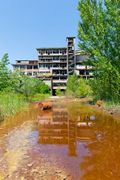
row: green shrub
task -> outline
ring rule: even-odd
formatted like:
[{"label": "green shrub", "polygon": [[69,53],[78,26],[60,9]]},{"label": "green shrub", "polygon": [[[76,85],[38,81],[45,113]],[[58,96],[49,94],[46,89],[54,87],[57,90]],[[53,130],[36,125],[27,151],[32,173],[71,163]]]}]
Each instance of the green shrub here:
[{"label": "green shrub", "polygon": [[63,91],[62,93],[61,89],[57,89],[56,92],[57,97],[58,96],[62,96],[63,95]]},{"label": "green shrub", "polygon": [[50,94],[40,94],[39,93],[35,94],[35,95],[31,97],[30,101],[34,102],[37,101],[41,101],[46,99],[49,98]]},{"label": "green shrub", "polygon": [[81,97],[85,97],[90,96],[92,95],[92,91],[91,87],[86,79],[80,78],[79,78],[75,75],[71,75],[68,79],[67,86],[67,90],[66,92],[68,96]]},{"label": "green shrub", "polygon": [[69,96],[75,96],[75,93],[77,85],[78,77],[74,74],[75,75],[70,75],[67,82],[67,87],[66,94]]},{"label": "green shrub", "polygon": [[78,97],[87,97],[92,95],[92,90],[90,86],[87,82],[88,81],[82,78],[81,78],[79,79],[78,80],[78,84],[75,91],[75,96]]},{"label": "green shrub", "polygon": [[50,91],[48,85],[47,85],[42,81],[39,79],[30,77],[26,75],[20,74],[17,72],[15,72],[11,74],[11,84],[10,88],[14,90],[13,91],[17,92],[18,93],[23,94],[26,98],[26,99],[30,100],[35,94],[48,94]]}]

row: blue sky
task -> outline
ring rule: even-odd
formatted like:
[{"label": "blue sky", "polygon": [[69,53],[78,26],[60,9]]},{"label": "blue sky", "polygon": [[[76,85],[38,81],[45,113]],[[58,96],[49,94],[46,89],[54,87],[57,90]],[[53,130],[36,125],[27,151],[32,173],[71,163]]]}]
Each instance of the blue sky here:
[{"label": "blue sky", "polygon": [[37,59],[37,54],[35,48],[42,47],[53,47],[66,46],[66,36],[77,36],[77,32],[79,17],[79,13],[77,10],[77,6],[78,0],[0,0],[0,26],[1,24],[0,31],[0,58],[6,51],[9,55],[10,63],[14,63],[16,59]]}]

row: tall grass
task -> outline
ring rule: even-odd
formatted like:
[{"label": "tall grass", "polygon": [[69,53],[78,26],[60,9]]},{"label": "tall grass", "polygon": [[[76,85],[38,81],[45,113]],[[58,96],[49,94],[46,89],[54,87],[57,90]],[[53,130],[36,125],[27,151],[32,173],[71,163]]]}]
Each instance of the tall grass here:
[{"label": "tall grass", "polygon": [[109,109],[109,108],[113,109],[118,110],[120,111],[120,103],[116,103],[113,101],[105,101],[103,105],[105,107],[103,108]]},{"label": "tall grass", "polygon": [[14,115],[19,111],[28,106],[26,105],[28,104],[24,97],[24,96],[13,93],[0,93],[0,121],[4,120],[5,118],[9,116]]}]

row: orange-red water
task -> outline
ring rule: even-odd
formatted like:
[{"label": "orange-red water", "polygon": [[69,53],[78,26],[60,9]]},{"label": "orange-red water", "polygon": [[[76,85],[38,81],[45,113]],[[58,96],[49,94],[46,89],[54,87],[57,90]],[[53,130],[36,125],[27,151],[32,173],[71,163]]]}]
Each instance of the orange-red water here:
[{"label": "orange-red water", "polygon": [[98,111],[93,107],[86,105],[82,105],[78,102],[67,101],[55,101],[52,111],[41,111],[32,105],[28,111],[19,113],[14,117],[6,120],[0,126],[0,180],[4,179],[7,180],[120,180],[120,127],[119,121],[116,121],[112,116],[108,115],[101,111]]}]

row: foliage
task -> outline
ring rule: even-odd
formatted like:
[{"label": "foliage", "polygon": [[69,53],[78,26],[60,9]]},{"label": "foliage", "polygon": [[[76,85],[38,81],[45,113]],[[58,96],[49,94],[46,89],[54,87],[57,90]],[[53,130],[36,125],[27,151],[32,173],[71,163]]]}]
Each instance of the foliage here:
[{"label": "foliage", "polygon": [[94,80],[91,81],[92,88],[94,92],[95,97],[97,97],[98,99],[102,98],[100,99],[105,99],[109,101],[109,100],[114,101],[118,101],[120,98],[120,74],[114,66],[109,62],[106,64],[105,65],[104,61],[100,60],[99,65],[101,62],[101,66],[100,64],[101,69],[98,70],[95,76]]},{"label": "foliage", "polygon": [[88,81],[82,78],[81,78],[79,79],[78,80],[78,84],[76,88],[75,93],[77,97],[87,97],[92,95],[92,91],[90,85],[86,82]]},{"label": "foliage", "polygon": [[67,95],[74,96],[75,96],[76,86],[77,88],[77,83],[78,79],[76,75],[75,74],[70,76],[69,77],[67,83],[67,92],[66,90]]},{"label": "foliage", "polygon": [[27,107],[27,103],[24,96],[23,95],[19,95],[14,93],[7,93],[7,94],[4,92],[3,91],[0,95],[0,121],[5,119],[7,117],[11,115],[15,115],[15,113],[26,107]]},{"label": "foliage", "polygon": [[95,71],[94,76],[95,78],[92,84],[95,95],[98,97],[106,99],[113,99],[116,101],[120,99],[120,62],[119,64],[120,56],[120,18],[119,20],[120,14],[120,4],[119,0],[97,0],[99,1],[93,0],[94,1],[88,0],[79,0],[78,7],[78,9],[80,13],[80,20],[78,29],[79,47],[90,54],[90,60],[89,62],[95,67]]},{"label": "foliage", "polygon": [[103,106],[105,110],[106,108],[109,112],[110,108],[113,112],[116,112],[114,113],[120,112],[120,102],[115,103],[114,101],[107,101],[103,103]]},{"label": "foliage", "polygon": [[36,83],[37,81],[36,91],[37,93],[46,94],[50,93],[50,91],[48,85],[47,85],[42,81],[38,79],[37,79]]},{"label": "foliage", "polygon": [[62,96],[63,95],[63,91],[62,93],[61,89],[57,89],[56,92],[57,97],[58,96]]},{"label": "foliage", "polygon": [[0,91],[10,92],[13,91],[16,93],[18,93],[22,94],[28,99],[32,96],[36,94],[36,93],[40,93],[44,94],[49,93],[49,88],[45,83],[38,79],[29,77],[29,76],[21,74],[18,72],[12,72],[8,69],[7,65],[9,64],[8,54],[5,54],[1,60],[0,61]]},{"label": "foliage", "polygon": [[8,54],[6,53],[2,58],[1,60],[0,58],[0,91],[9,86],[9,76],[10,72],[7,67],[7,66],[9,63]]},{"label": "foliage", "polygon": [[29,99],[34,95],[37,93],[46,93],[48,89],[49,92],[48,86],[47,88],[46,85],[38,79],[29,77],[25,75],[20,75],[19,80],[19,82],[14,84],[14,87],[15,91],[16,91],[22,94],[28,99]]},{"label": "foliage", "polygon": [[86,79],[80,78],[79,79],[76,75],[72,75],[68,78],[67,87],[67,95],[73,96],[76,97],[84,97],[91,96],[92,92],[91,88]]},{"label": "foliage", "polygon": [[48,93],[49,94],[44,94],[38,93],[34,95],[33,95],[30,100],[33,102],[45,100],[45,99],[49,98],[50,94]]},{"label": "foliage", "polygon": [[[6,53],[0,61],[0,121],[4,119],[6,117],[14,114],[22,108],[26,106],[26,100],[28,101],[36,100],[34,99],[40,100],[45,98],[48,97],[49,92],[49,88],[45,83],[40,80],[36,78],[32,78],[26,75],[21,74],[18,72],[11,72],[8,67],[9,62],[8,55]],[[39,98],[38,96],[39,93]]]}]

